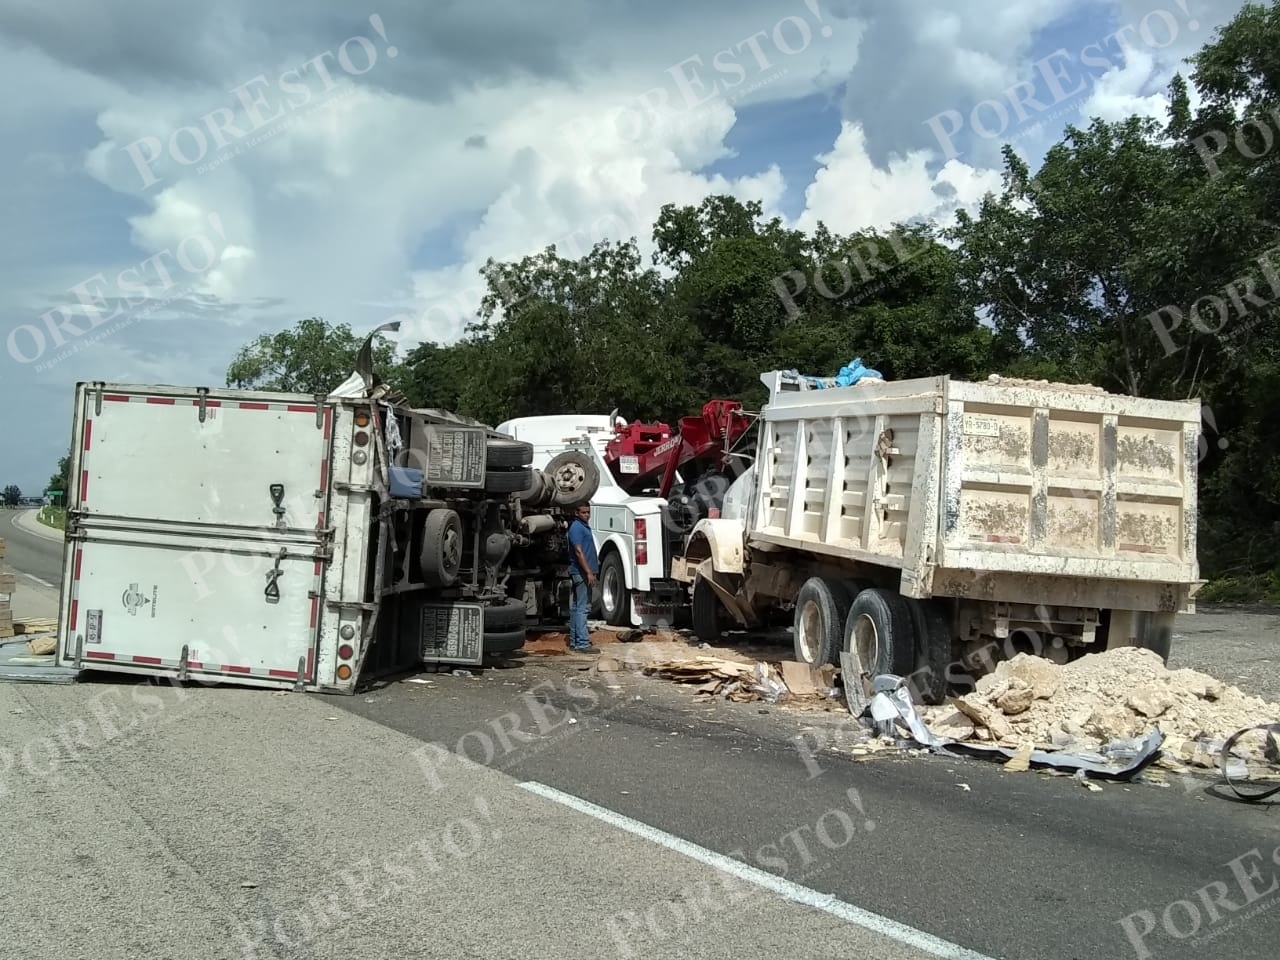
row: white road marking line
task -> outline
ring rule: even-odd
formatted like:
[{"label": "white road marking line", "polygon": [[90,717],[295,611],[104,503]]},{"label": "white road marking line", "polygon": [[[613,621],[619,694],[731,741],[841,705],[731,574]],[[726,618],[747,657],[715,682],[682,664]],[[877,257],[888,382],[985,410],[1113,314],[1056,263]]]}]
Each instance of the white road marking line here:
[{"label": "white road marking line", "polygon": [[22,575],[33,581],[51,589],[57,589],[54,584],[35,576],[25,573]]},{"label": "white road marking line", "polygon": [[994,960],[992,958],[858,907],[836,898],[751,866],[733,858],[713,851],[631,818],[541,783],[531,781],[517,784],[523,789],[559,803],[751,883],[769,890],[788,900],[820,910],[847,922],[945,960]]}]

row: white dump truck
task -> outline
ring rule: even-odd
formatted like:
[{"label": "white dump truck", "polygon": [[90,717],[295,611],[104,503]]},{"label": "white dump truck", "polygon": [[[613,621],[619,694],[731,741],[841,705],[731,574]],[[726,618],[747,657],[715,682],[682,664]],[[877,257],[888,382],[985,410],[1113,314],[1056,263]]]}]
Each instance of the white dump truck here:
[{"label": "white dump truck", "polygon": [[864,679],[881,673],[909,677],[922,702],[941,703],[950,685],[1022,650],[1064,662],[1085,652],[1123,645],[1145,646],[1168,657],[1174,614],[1192,611],[1200,584],[1196,547],[1201,405],[1111,395],[1095,387],[1008,380],[966,383],[946,376],[895,382],[867,378],[851,386],[778,370],[761,376],[769,391],[754,465],[729,490],[720,518],[700,520],[672,574],[692,587],[694,630],[709,641],[726,628],[754,628],[791,620],[796,659],[813,664],[838,663],[842,651],[854,652]]},{"label": "white dump truck", "polygon": [[77,384],[57,662],[58,666],[350,694],[364,678],[430,663],[480,664],[486,655],[511,653],[525,644],[526,604],[508,595],[511,570],[562,558],[567,515],[591,495],[595,463],[570,452],[549,468],[570,466],[579,483],[565,489],[549,473],[532,468],[533,447],[446,412],[412,409],[361,368],[329,396],[97,382]]}]

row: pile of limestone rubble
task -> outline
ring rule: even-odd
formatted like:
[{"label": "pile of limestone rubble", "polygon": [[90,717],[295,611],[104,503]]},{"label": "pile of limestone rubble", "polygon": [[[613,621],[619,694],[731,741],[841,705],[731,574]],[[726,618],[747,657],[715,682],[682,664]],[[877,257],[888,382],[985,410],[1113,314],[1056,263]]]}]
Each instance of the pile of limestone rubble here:
[{"label": "pile of limestone rubble", "polygon": [[[1041,750],[1102,751],[1110,744],[1144,736],[1157,726],[1165,736],[1163,751],[1197,766],[1215,766],[1223,741],[1242,728],[1280,721],[1280,706],[1249,695],[1210,676],[1188,669],[1169,670],[1154,652],[1125,646],[1060,665],[1043,658],[1021,654],[998,664],[994,672],[978,680],[976,691],[953,700],[951,705],[923,709],[923,718],[935,735],[1021,748],[1028,743]],[[1250,761],[1274,760],[1267,739],[1257,734],[1243,738],[1233,752]]]}]

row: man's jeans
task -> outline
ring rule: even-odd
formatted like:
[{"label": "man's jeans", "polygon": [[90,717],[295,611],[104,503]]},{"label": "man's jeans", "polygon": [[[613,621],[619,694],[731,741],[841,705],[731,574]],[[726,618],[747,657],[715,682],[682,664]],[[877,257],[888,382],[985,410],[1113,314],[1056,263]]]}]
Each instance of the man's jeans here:
[{"label": "man's jeans", "polygon": [[570,613],[570,625],[569,644],[571,648],[582,649],[590,645],[587,625],[591,591],[585,578],[575,574],[571,574],[572,595]]}]

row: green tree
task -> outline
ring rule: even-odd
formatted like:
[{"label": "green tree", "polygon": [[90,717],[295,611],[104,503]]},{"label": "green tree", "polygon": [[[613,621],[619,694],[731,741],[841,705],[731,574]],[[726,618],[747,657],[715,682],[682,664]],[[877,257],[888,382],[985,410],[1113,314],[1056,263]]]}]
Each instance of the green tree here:
[{"label": "green tree", "polygon": [[10,484],[4,488],[2,496],[5,503],[10,506],[16,506],[22,498],[22,494],[20,488],[16,485]]},{"label": "green tree", "polygon": [[[227,370],[226,386],[237,388],[315,394],[326,394],[340,385],[354,372],[356,356],[363,342],[346,324],[332,325],[317,316],[301,320],[294,328],[274,334],[263,334],[239,350]],[[395,355],[395,346],[378,333],[374,343],[374,366],[382,380],[397,386],[401,373]]]},{"label": "green tree", "polygon": [[69,488],[71,464],[71,457],[70,452],[59,459],[57,470],[49,479],[46,489],[53,490],[60,490],[64,492],[64,497]]}]

